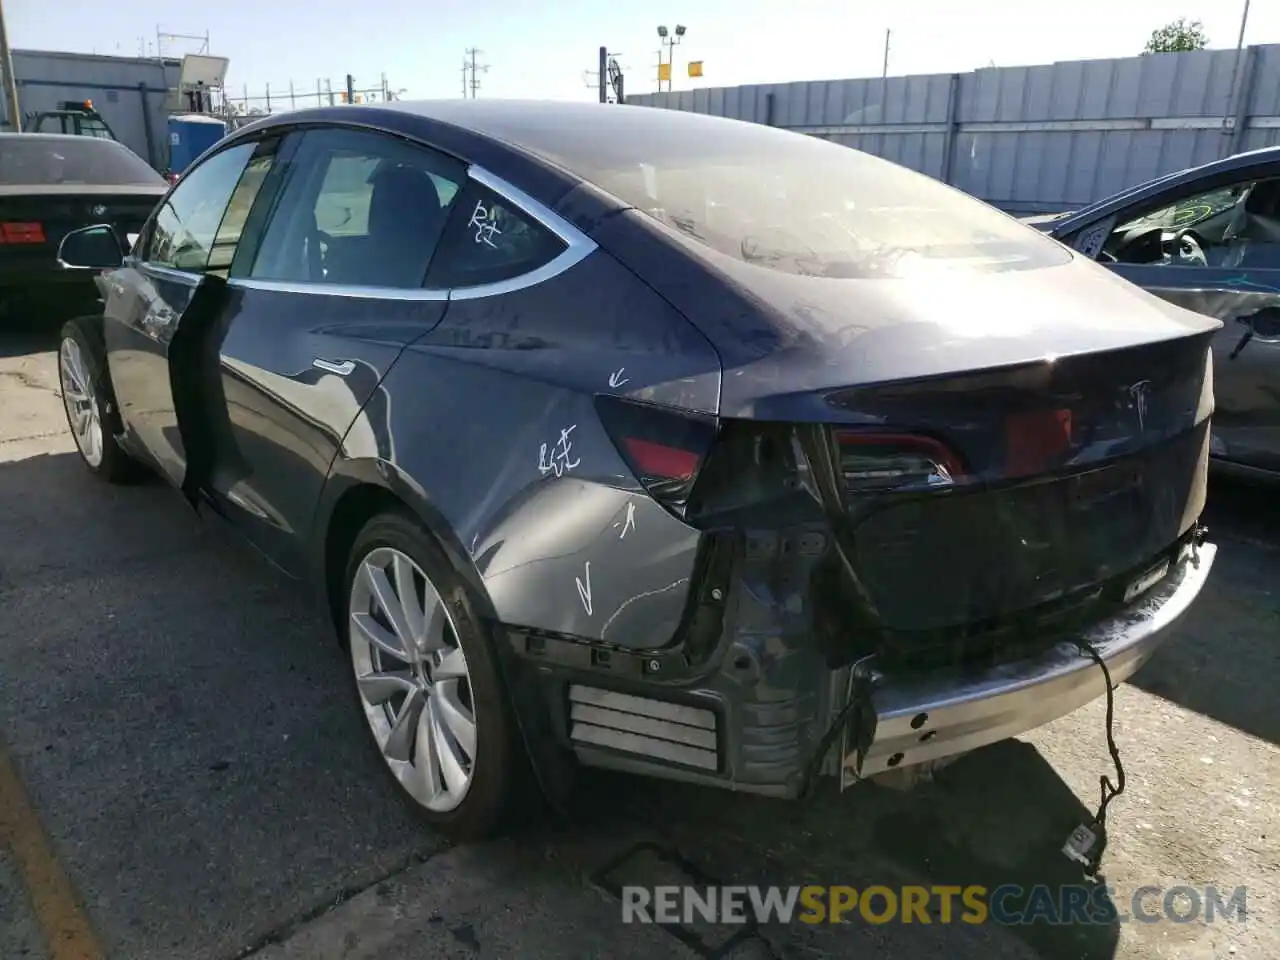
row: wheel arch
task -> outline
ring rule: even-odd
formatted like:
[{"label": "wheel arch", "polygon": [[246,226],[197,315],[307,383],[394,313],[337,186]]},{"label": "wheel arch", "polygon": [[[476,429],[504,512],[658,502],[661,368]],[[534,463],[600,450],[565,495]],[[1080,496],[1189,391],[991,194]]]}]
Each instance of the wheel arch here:
[{"label": "wheel arch", "polygon": [[313,527],[313,579],[339,639],[342,635],[342,583],[350,550],[359,531],[372,516],[383,510],[406,510],[419,521],[442,550],[451,566],[470,587],[469,595],[475,614],[490,624],[497,660],[525,750],[536,778],[549,803],[563,813],[567,811],[577,768],[576,759],[556,742],[550,708],[534,673],[521,664],[507,641],[491,599],[468,551],[422,488],[393,464],[377,458],[341,459],[333,465],[323,491]]},{"label": "wheel arch", "polygon": [[469,554],[442,513],[436,509],[419,485],[389,461],[372,458],[343,460],[334,464],[322,493],[313,530],[313,582],[323,598],[335,629],[340,633],[342,613],[340,609],[342,581],[351,547],[364,524],[377,513],[389,510],[404,510],[420,522],[445,555],[454,571],[468,584],[471,602],[477,605],[476,614],[493,622],[495,611],[487,590]]}]

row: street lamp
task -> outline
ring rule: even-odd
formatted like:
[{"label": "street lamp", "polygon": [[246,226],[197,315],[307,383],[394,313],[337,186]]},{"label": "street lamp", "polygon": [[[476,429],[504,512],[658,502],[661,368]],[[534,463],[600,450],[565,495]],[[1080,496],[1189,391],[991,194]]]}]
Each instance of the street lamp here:
[{"label": "street lamp", "polygon": [[[674,73],[674,48],[681,40],[685,34],[687,28],[683,25],[677,24],[674,29],[674,36],[670,35],[668,28],[664,25],[657,26],[657,32],[662,46],[667,49],[668,83],[668,91],[670,91]],[[659,55],[659,68],[662,64],[662,52],[660,48]],[[661,86],[659,81],[659,91]]]}]

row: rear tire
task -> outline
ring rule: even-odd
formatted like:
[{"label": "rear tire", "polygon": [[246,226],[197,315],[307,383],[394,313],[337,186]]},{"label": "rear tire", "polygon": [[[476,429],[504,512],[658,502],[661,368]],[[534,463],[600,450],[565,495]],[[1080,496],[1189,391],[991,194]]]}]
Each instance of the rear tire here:
[{"label": "rear tire", "polygon": [[66,321],[62,329],[58,357],[59,384],[68,425],[82,461],[91,472],[110,483],[124,483],[136,480],[144,472],[140,464],[127,454],[116,439],[119,420],[107,367],[101,317],[85,316]]},{"label": "rear tire", "polygon": [[407,512],[391,511],[375,515],[358,534],[350,553],[344,581],[341,636],[350,656],[352,688],[380,765],[415,815],[457,841],[492,837],[508,824],[508,814],[524,785],[527,764],[490,635],[469,602],[467,588],[432,537]]}]

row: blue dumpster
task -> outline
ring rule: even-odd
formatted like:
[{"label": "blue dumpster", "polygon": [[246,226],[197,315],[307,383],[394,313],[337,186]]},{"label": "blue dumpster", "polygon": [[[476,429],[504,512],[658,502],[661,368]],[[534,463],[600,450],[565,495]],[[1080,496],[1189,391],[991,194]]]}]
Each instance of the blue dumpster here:
[{"label": "blue dumpster", "polygon": [[170,155],[169,172],[174,175],[180,174],[207,149],[226,135],[227,127],[224,121],[215,117],[197,114],[173,115],[168,118],[169,144]]}]

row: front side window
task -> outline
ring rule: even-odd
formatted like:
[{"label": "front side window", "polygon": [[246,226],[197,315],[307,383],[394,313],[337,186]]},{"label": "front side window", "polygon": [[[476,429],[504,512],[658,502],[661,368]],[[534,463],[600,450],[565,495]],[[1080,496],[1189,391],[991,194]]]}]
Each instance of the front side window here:
[{"label": "front side window", "polygon": [[272,140],[261,143],[243,173],[232,194],[225,213],[219,225],[206,270],[226,278],[247,223],[249,215],[268,175],[274,167],[279,140]]},{"label": "front side window", "polygon": [[142,257],[145,261],[154,265],[190,272],[203,272],[210,261],[219,227],[234,192],[257,147],[255,142],[236,144],[211,157],[189,172],[160,205],[150,228],[147,247]]},{"label": "front side window", "polygon": [[472,183],[463,194],[452,216],[427,278],[427,286],[438,289],[468,287],[508,280],[524,275],[550,262],[567,247],[562,240],[531,218],[516,210],[512,204],[485,187]]},{"label": "front side window", "polygon": [[1250,180],[1207,189],[1195,189],[1175,198],[1155,201],[1159,205],[1122,214],[1120,223],[1111,230],[1102,252],[1103,261],[1152,266],[1280,269],[1280,180]]},{"label": "front side window", "polygon": [[420,288],[465,176],[465,166],[453,159],[387,135],[339,128],[304,132],[290,172],[249,274],[253,279],[390,288]]}]

